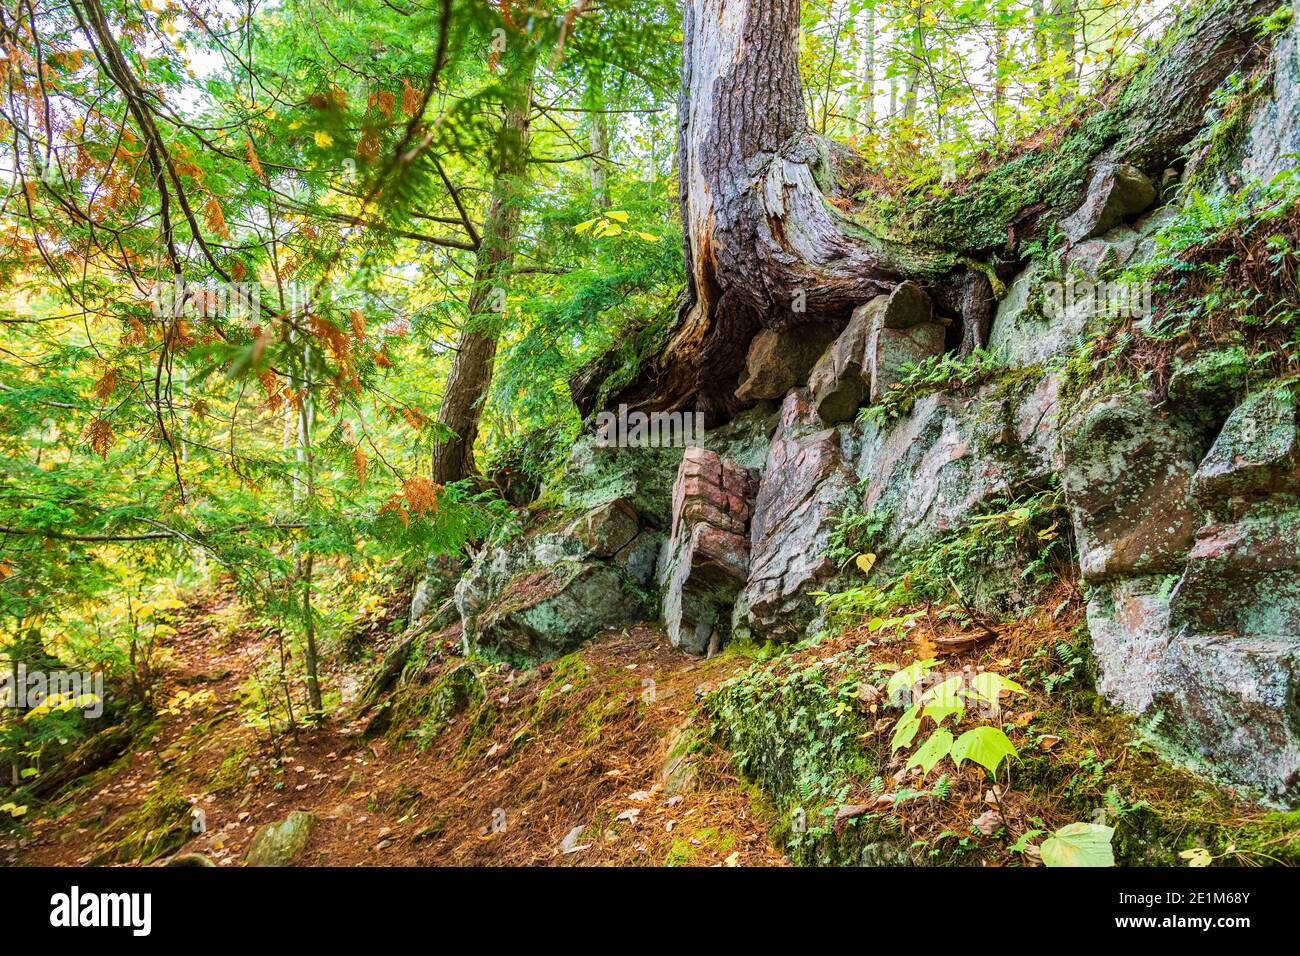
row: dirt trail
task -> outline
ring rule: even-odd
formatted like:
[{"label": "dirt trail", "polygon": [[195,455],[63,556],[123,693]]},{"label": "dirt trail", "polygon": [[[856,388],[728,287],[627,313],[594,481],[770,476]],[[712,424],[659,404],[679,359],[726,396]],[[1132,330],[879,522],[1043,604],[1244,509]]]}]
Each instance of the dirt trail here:
[{"label": "dirt trail", "polygon": [[[279,755],[267,732],[251,725],[259,669],[276,658],[271,637],[243,630],[228,637],[213,619],[233,599],[217,593],[186,608],[169,643],[174,656],[155,699],[162,710],[156,723],[119,761],[35,813],[26,839],[0,842],[0,859],[11,865],[85,865],[94,862],[140,862],[136,844],[120,849],[125,833],[160,836],[168,849],[154,860],[163,863],[174,853],[203,853],[220,866],[241,865],[255,831],[297,809],[319,818],[299,863],[328,865],[517,864],[770,865],[785,862],[767,839],[768,822],[719,752],[691,756],[694,787],[672,797],[665,795],[660,774],[675,733],[689,719],[699,693],[733,673],[744,662],[730,655],[704,661],[674,652],[659,631],[640,627],[603,635],[576,655],[522,673],[500,668],[480,671],[481,699],[455,713],[442,731],[424,742],[409,721],[371,735],[349,707],[322,726],[279,737]],[[438,658],[404,686],[398,703],[416,707],[462,659]],[[334,682],[364,680],[367,669],[329,674]]]}]

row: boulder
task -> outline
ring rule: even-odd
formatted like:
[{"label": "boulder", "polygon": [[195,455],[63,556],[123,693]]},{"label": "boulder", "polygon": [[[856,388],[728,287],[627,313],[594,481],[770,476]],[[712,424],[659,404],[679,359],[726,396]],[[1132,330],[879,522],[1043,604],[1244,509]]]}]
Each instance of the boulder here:
[{"label": "boulder", "polygon": [[782,418],[759,486],[750,531],[750,574],[737,609],[737,619],[754,638],[791,641],[801,638],[817,612],[810,594],[836,572],[835,564],[826,554],[834,518],[856,500],[852,470],[843,450],[843,434],[835,429],[810,430],[818,419],[808,394],[802,391],[790,393],[782,407]]},{"label": "boulder", "polygon": [[1154,183],[1136,167],[1123,163],[1104,163],[1096,169],[1089,183],[1085,200],[1079,209],[1060,223],[1062,231],[1071,243],[1079,243],[1107,232],[1128,217],[1144,212],[1156,201],[1157,193]]},{"label": "boulder", "polygon": [[892,386],[904,379],[905,367],[918,364],[926,359],[943,354],[946,335],[946,324],[934,320],[932,305],[928,296],[914,282],[905,282],[894,290],[883,309],[874,310],[867,345],[867,373],[869,380],[869,398],[872,403],[878,402]]},{"label": "boulder", "polygon": [[592,557],[609,558],[632,542],[639,530],[639,520],[636,510],[627,498],[619,498],[591,509],[568,526],[565,533],[579,542]]},{"label": "boulder", "polygon": [[1210,450],[1194,475],[1192,489],[1198,502],[1217,513],[1227,513],[1231,499],[1275,491],[1300,491],[1300,445],[1297,441],[1297,412],[1293,383],[1285,383],[1265,388],[1250,395],[1229,416]]},{"label": "boulder", "polygon": [[856,475],[866,487],[862,510],[888,516],[890,522],[878,547],[883,551],[904,552],[926,548],[1011,489],[1042,486],[1057,468],[1056,411],[1060,377],[1048,374],[1039,379],[1016,378],[1004,383],[989,383],[965,398],[940,392],[919,397],[906,415],[888,429],[867,428],[856,463]]},{"label": "boulder", "polygon": [[462,622],[462,641],[467,650],[481,647],[517,659],[540,660],[566,653],[603,630],[643,620],[649,610],[643,587],[652,579],[658,536],[641,530],[639,518],[629,499],[617,499],[600,504],[571,520],[552,519],[552,524],[529,536],[520,535],[487,549],[462,577],[455,590],[455,603]]},{"label": "boulder", "polygon": [[884,312],[890,301],[890,296],[878,296],[870,302],[857,308],[853,313],[849,324],[818,361],[811,374],[808,387],[819,416],[829,424],[851,421],[868,395],[869,381],[866,369],[866,350],[877,316]]},{"label": "boulder", "polygon": [[1116,311],[1137,319],[1145,315],[1149,304],[1142,286],[1105,284],[1119,269],[1147,257],[1152,249],[1148,235],[1164,219],[1164,213],[1158,212],[1147,218],[1137,230],[1123,225],[1069,248],[1064,259],[1065,268],[1059,275],[1049,270],[1042,261],[1034,260],[1011,283],[993,318],[988,345],[1010,366],[1038,365],[1073,351],[1082,337],[1093,332],[1109,312]]},{"label": "boulder", "polygon": [[1124,578],[1181,572],[1204,513],[1191,496],[1191,480],[1202,455],[1200,434],[1179,420],[1159,413],[1145,394],[1116,395],[1089,407],[1063,430],[1063,485],[1076,532],[1082,576],[1090,584]]},{"label": "boulder", "polygon": [[736,397],[745,402],[780,398],[793,388],[805,384],[812,367],[837,335],[830,325],[810,324],[785,330],[762,329],[751,342],[746,362],[746,375],[736,392]]},{"label": "boulder", "polygon": [[584,560],[533,569],[509,581],[500,595],[477,616],[472,641],[480,647],[488,647],[512,659],[532,661],[549,659],[570,652],[605,629],[631,624],[644,619],[648,612],[643,596],[627,586],[627,580],[617,567],[607,562]]},{"label": "boulder", "polygon": [[1209,525],[1199,530],[1187,559],[1186,568],[1171,598],[1170,625],[1175,633],[1234,634],[1252,637],[1300,636],[1300,500],[1290,496],[1277,496],[1250,509],[1235,522]]},{"label": "boulder", "polygon": [[1248,638],[1219,635],[1188,635],[1175,640],[1164,657],[1152,708],[1163,716],[1159,728],[1181,751],[1200,761],[1208,761],[1218,776],[1259,789],[1268,797],[1292,806],[1300,800],[1300,721],[1296,703],[1300,698],[1300,637],[1281,635],[1264,635]]},{"label": "boulder", "polygon": [[649,587],[654,580],[659,554],[666,539],[662,534],[649,530],[643,530],[632,541],[614,555],[615,561],[628,577],[642,588]]},{"label": "boulder", "polygon": [[[408,622],[412,625],[420,623],[431,614],[436,612],[452,597],[457,580],[464,569],[464,561],[459,555],[442,554],[430,556],[427,561],[424,574],[418,577],[413,590]],[[432,627],[441,627],[450,621],[432,621]]]},{"label": "boulder", "polygon": [[292,811],[281,821],[262,827],[254,836],[246,856],[247,865],[259,867],[279,867],[288,866],[295,862],[305,848],[316,819],[313,814],[302,811]]},{"label": "boulder", "polygon": [[749,561],[747,534],[755,490],[753,477],[746,470],[704,448],[690,448],[684,456],[673,491],[674,502],[672,527],[663,574],[664,585],[661,612],[672,644],[691,653],[702,654],[725,639],[731,608],[748,575]]},{"label": "boulder", "polygon": [[1158,687],[1161,664],[1170,641],[1169,623],[1170,597],[1177,576],[1154,576],[1135,578],[1097,587],[1091,593],[1087,608],[1087,622],[1098,673],[1095,689],[1110,703],[1132,713],[1142,713],[1147,710]]},{"label": "boulder", "polygon": [[683,453],[681,447],[625,447],[602,445],[597,435],[585,435],[575,443],[562,477],[553,486],[549,486],[543,496],[553,496],[566,508],[585,511],[624,497],[644,521],[660,529],[667,528],[671,506],[671,485]]}]

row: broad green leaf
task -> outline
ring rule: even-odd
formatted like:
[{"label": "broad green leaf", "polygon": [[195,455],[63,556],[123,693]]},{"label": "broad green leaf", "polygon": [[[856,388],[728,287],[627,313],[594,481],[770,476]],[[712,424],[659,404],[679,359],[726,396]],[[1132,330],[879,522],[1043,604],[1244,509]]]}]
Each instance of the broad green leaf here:
[{"label": "broad green leaf", "polygon": [[958,721],[966,708],[959,694],[964,682],[963,675],[957,674],[940,684],[926,691],[922,698],[924,706],[922,717],[929,717],[939,724],[952,715],[958,715]]},{"label": "broad green leaf", "polygon": [[951,752],[954,739],[952,734],[946,728],[939,728],[921,745],[908,762],[907,767],[920,766],[924,775],[928,775],[932,768],[941,760]]},{"label": "broad green leaf", "polygon": [[891,753],[911,744],[920,729],[921,723],[918,706],[914,706],[904,713],[895,726],[895,730],[891,743]]},{"label": "broad green leaf", "polygon": [[999,709],[999,702],[1002,691],[1006,690],[1011,692],[1025,694],[1024,687],[997,673],[986,671],[975,675],[970,682],[970,695],[987,703],[995,709]]},{"label": "broad green leaf", "polygon": [[910,688],[916,683],[938,663],[934,658],[917,661],[901,669],[891,676],[886,688],[886,695],[888,699],[893,700],[900,689]]},{"label": "broad green leaf", "polygon": [[969,759],[987,769],[991,774],[996,775],[997,768],[1005,757],[1016,757],[1018,753],[1003,731],[995,727],[985,726],[972,729],[963,734],[952,747],[953,760],[959,767],[964,760]]},{"label": "broad green leaf", "polygon": [[1042,861],[1047,867],[1114,867],[1114,857],[1111,842],[1114,832],[1113,828],[1097,824],[1080,822],[1067,825],[1045,840],[1040,849]]},{"label": "broad green leaf", "polygon": [[581,223],[574,227],[574,233],[580,235],[592,228],[600,219],[592,219]]}]

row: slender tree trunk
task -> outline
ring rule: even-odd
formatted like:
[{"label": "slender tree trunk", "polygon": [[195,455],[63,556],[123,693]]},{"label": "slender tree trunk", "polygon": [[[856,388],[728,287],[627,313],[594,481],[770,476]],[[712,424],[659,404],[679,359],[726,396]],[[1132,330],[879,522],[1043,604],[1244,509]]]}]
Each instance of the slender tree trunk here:
[{"label": "slender tree trunk", "polygon": [[904,107],[904,118],[909,122],[913,122],[917,109],[920,80],[925,54],[925,45],[924,22],[925,4],[924,0],[916,0],[913,29],[910,38],[910,67],[908,75]]},{"label": "slender tree trunk", "polygon": [[1000,144],[1004,137],[1007,112],[1007,96],[1006,69],[1008,52],[1007,36],[1005,28],[995,23],[992,47],[992,54],[994,75],[993,85],[992,115],[994,126],[995,144]]},{"label": "slender tree trunk", "polygon": [[[318,658],[312,612],[312,599],[314,555],[309,549],[299,560],[299,569],[302,577],[305,638],[304,654],[309,710],[313,715],[322,714],[323,708],[318,672]],[[309,354],[308,348],[304,345],[303,354],[304,363],[303,388],[299,391],[298,414],[298,437],[296,453],[304,495],[309,507],[314,505],[315,497],[313,440],[314,412],[306,361]]]},{"label": "slender tree trunk", "polygon": [[588,114],[588,138],[590,183],[592,194],[599,209],[604,210],[610,208],[612,204],[608,175],[607,162],[609,158],[608,131],[607,113],[598,111]]},{"label": "slender tree trunk", "polygon": [[[1041,73],[1047,69],[1050,31],[1044,0],[1033,0],[1031,30],[1033,41],[1034,66]],[[1042,98],[1047,99],[1051,93],[1051,83],[1044,75],[1039,82],[1039,92]]]},{"label": "slender tree trunk", "polygon": [[874,132],[876,116],[875,99],[876,88],[875,75],[875,0],[868,0],[859,14],[856,27],[858,36],[859,52],[857,68],[858,92],[858,114],[857,119],[868,135]]},{"label": "slender tree trunk", "polygon": [[606,104],[603,77],[600,71],[595,71],[587,80],[584,100],[586,109],[585,122],[588,144],[588,165],[591,193],[598,208],[602,210],[609,209],[612,204],[608,176],[609,144],[609,115],[604,111]]},{"label": "slender tree trunk", "polygon": [[482,234],[468,305],[468,315],[462,330],[439,410],[438,422],[454,436],[434,443],[432,473],[434,480],[441,483],[457,481],[477,472],[473,451],[486,395],[491,381],[519,225],[519,187],[526,169],[531,103],[531,84],[520,101],[508,107],[503,123],[500,154]]},{"label": "slender tree trunk", "polygon": [[1068,104],[1074,101],[1078,80],[1078,70],[1076,59],[1079,19],[1078,0],[1054,0],[1053,17],[1057,51],[1064,55],[1069,69],[1061,78],[1059,83],[1061,103]]}]

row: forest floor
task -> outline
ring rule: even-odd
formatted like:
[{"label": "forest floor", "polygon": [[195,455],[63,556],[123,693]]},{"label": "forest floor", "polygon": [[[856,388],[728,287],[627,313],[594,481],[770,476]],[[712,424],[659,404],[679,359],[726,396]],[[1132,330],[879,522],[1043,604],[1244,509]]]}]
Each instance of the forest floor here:
[{"label": "forest floor", "polygon": [[[786,862],[767,837],[769,826],[752,787],[735,777],[720,753],[694,760],[695,786],[672,797],[664,795],[661,773],[675,729],[689,719],[698,694],[734,673],[744,661],[730,654],[705,661],[678,653],[657,630],[637,628],[604,634],[573,656],[523,672],[497,667],[479,672],[484,692],[496,701],[490,728],[460,712],[426,744],[399,727],[385,736],[347,704],[330,720],[272,738],[255,717],[259,671],[278,653],[272,635],[221,626],[235,599],[220,592],[199,595],[179,614],[168,666],[155,693],[157,716],[118,760],[36,810],[23,837],[0,838],[0,860],[11,866],[165,862],[175,853],[202,853],[219,866],[241,865],[256,830],[299,809],[318,818],[299,863],[315,865],[665,865],[778,865]],[[435,660],[419,679],[427,685],[463,663],[455,656]],[[373,662],[356,668],[356,677],[364,681]],[[653,703],[646,704],[645,686],[654,686]]]},{"label": "forest floor", "polygon": [[[806,746],[811,754],[831,718],[796,675],[813,676],[826,691],[931,655],[953,636],[953,622],[927,612],[903,640],[855,629],[772,657],[742,645],[705,660],[677,652],[658,628],[636,626],[602,634],[574,653],[524,671],[460,657],[455,627],[417,643],[399,682],[367,710],[350,698],[318,725],[302,725],[302,701],[294,701],[298,730],[285,729],[283,700],[274,709],[279,733],[268,732],[264,693],[284,693],[274,678],[280,649],[273,632],[255,627],[231,593],[210,591],[193,596],[175,616],[150,714],[129,723],[135,735],[116,760],[31,808],[22,834],[0,838],[0,862],[9,865],[161,864],[197,852],[219,866],[242,866],[256,832],[298,810],[316,817],[299,865],[661,865],[725,866],[787,865],[788,818],[778,808],[791,794],[766,791],[737,774],[732,753],[698,705],[707,692],[733,677],[732,696],[776,679],[784,689],[779,701],[760,695],[748,707],[778,710],[780,748]],[[949,771],[946,795],[880,805],[911,785],[903,757],[888,747],[894,717],[882,717],[872,695],[855,700],[862,732],[840,762],[869,757],[873,773],[850,777],[838,801],[906,838],[912,863],[1037,865],[1010,843],[1020,834],[1047,832],[1104,808],[1116,829],[1117,855],[1127,864],[1183,865],[1189,848],[1217,861],[1253,865],[1300,861],[1300,814],[1273,814],[1164,761],[1137,735],[1131,719],[1102,709],[1089,687],[1081,600],[1073,583],[1063,581],[1043,595],[1037,612],[996,625],[996,633],[944,656],[947,668],[989,668],[1032,681],[1032,691],[1007,703],[1002,722],[1019,750],[1014,788],[991,800],[980,768]],[[366,682],[401,637],[396,594],[354,645],[366,648],[350,665],[346,648],[332,648],[323,681],[330,703]],[[1008,825],[993,835],[977,828],[993,805]]]}]

